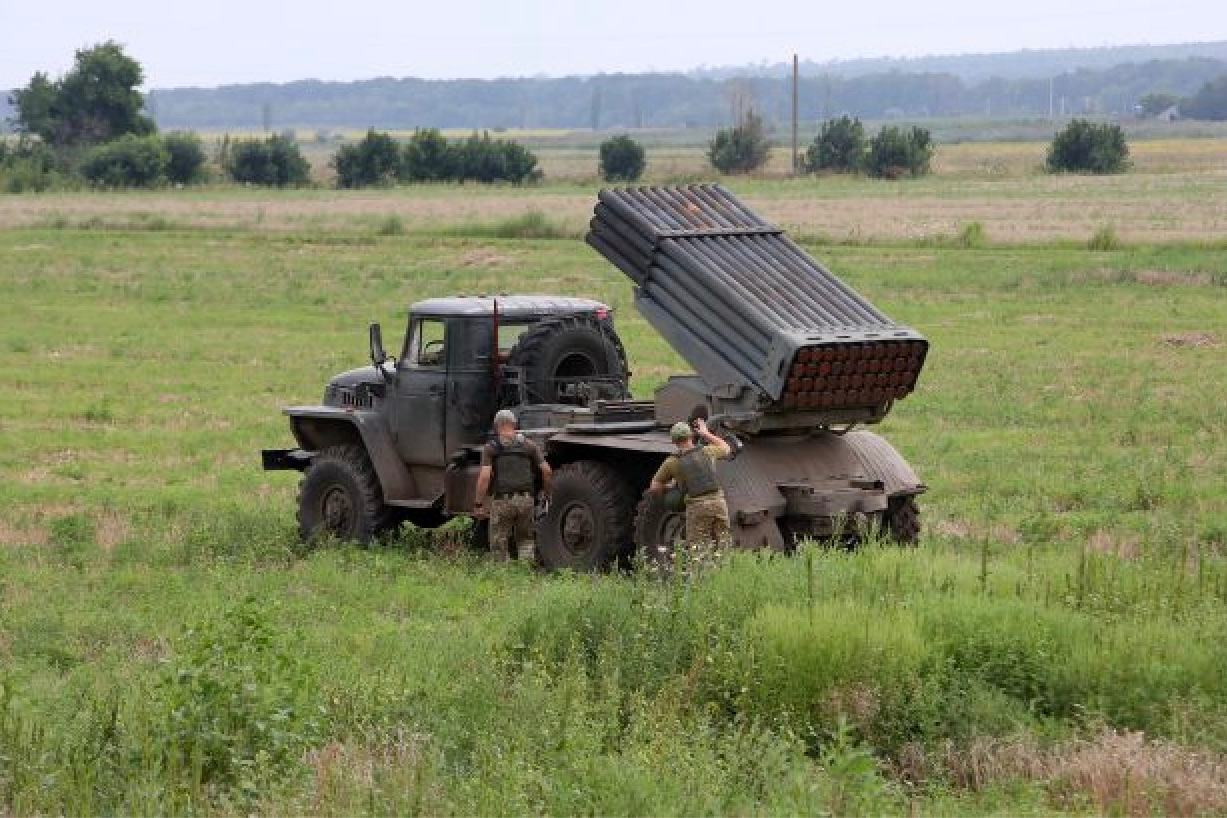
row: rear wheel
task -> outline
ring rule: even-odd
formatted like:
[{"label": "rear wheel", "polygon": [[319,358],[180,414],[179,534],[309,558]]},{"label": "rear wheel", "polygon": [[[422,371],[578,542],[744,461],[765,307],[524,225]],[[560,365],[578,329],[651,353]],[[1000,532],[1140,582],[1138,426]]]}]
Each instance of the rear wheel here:
[{"label": "rear wheel", "polygon": [[674,565],[676,544],[686,541],[685,509],[671,508],[665,492],[645,491],[638,505],[634,521],[634,542],[649,567],[667,574]]},{"label": "rear wheel", "polygon": [[562,466],[554,473],[549,509],[538,528],[537,544],[542,565],[549,570],[569,569],[577,571],[594,571],[606,568],[627,551],[631,542],[632,492],[623,477],[610,465],[595,461],[580,461]]},{"label": "rear wheel", "polygon": [[883,524],[884,532],[889,539],[901,545],[914,545],[918,543],[921,526],[920,519],[920,511],[914,496],[902,496],[890,498],[888,508],[883,517]]},{"label": "rear wheel", "polygon": [[314,457],[300,484],[298,518],[300,534],[304,540],[330,535],[342,540],[366,543],[395,525],[396,519],[384,503],[377,476],[364,449],[357,445],[343,445],[325,448]]}]

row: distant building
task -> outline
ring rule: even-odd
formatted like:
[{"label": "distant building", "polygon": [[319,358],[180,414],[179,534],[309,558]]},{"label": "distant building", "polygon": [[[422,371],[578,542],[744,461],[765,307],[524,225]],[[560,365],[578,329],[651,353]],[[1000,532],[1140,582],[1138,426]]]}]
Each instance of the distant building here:
[{"label": "distant building", "polygon": [[1182,119],[1178,105],[1172,105],[1158,113],[1155,117],[1156,120],[1169,123]]}]

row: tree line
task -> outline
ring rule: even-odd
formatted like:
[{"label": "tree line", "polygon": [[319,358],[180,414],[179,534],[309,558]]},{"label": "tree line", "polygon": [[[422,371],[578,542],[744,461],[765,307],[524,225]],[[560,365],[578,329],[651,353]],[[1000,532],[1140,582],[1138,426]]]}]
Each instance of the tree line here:
[{"label": "tree line", "polygon": [[[252,128],[272,122],[298,127],[371,127],[401,130],[423,127],[446,129],[582,128],[607,129],[719,127],[735,118],[732,113],[748,103],[769,123],[783,123],[791,117],[791,83],[775,76],[717,78],[667,74],[614,74],[584,77],[469,80],[377,79],[344,83],[309,80],[284,84],[231,85],[218,88],[157,90],[151,94],[157,121],[167,128]],[[1146,94],[1166,94],[1189,98],[1207,83],[1227,73],[1227,60],[1187,58],[1125,64],[1106,69],[1078,69],[1043,78],[965,80],[946,72],[893,72],[859,76],[822,75],[801,77],[798,114],[803,121],[820,121],[845,114],[865,119],[960,116],[1015,117],[1047,116],[1051,112],[1068,116],[1130,115]]]},{"label": "tree line", "polygon": [[[74,174],[98,188],[150,187],[168,183],[184,185],[202,181],[206,157],[198,136],[187,132],[160,133],[144,111],[145,100],[136,89],[144,78],[141,66],[113,42],[78,51],[72,70],[54,81],[40,72],[12,96],[19,139],[14,146],[0,141],[0,182],[6,190],[42,189],[57,172]],[[372,127],[361,141],[340,146],[331,160],[338,187],[349,188],[419,182],[531,182],[542,178],[536,155],[518,142],[475,132],[466,139],[449,140],[436,128],[418,128],[403,144]],[[928,129],[884,125],[869,138],[859,118],[845,115],[826,120],[802,157],[798,169],[808,172],[862,173],[883,179],[928,174],[934,146]],[[223,140],[216,160],[227,176],[237,183],[276,186],[302,185],[310,182],[310,167],[291,136],[275,135],[265,139]],[[1128,152],[1121,127],[1076,119],[1054,138],[1047,160],[1049,170],[1106,173],[1125,170]],[[706,149],[709,164],[720,173],[749,173],[765,165],[771,151],[770,133],[761,114],[742,100],[736,125],[718,130]],[[643,174],[647,160],[643,147],[623,133],[599,145],[598,171],[609,182],[633,182]],[[1227,77],[1206,84],[1191,100],[1212,109],[1221,98],[1227,108]]]}]

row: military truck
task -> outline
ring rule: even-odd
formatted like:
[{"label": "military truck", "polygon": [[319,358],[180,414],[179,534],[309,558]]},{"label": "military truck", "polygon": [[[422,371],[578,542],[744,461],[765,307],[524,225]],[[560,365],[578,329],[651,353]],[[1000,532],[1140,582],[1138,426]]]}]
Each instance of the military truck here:
[{"label": "military truck", "polygon": [[379,324],[369,326],[370,365],[340,374],[329,381],[321,404],[285,408],[297,448],[264,450],[263,468],[301,471],[297,522],[304,538],[324,533],[365,542],[405,522],[428,528],[475,510],[480,454],[496,409],[511,408],[525,434],[538,441],[555,472],[550,505],[538,524],[538,557],[548,569],[598,570],[641,553],[658,559],[685,537],[683,511],[645,488],[662,460],[673,451],[668,426],[700,417],[735,443],[736,457],[717,463],[736,545],[788,550],[803,538],[854,540],[872,527],[901,543],[915,543],[920,530],[916,498],[926,487],[888,441],[861,427],[882,421],[894,403],[914,390],[930,345],[917,331],[896,324],[723,188],[715,185],[601,190],[586,241],[633,280],[635,307],[696,371],[672,377],[648,401],[631,398],[627,357],[608,305],[589,299],[539,295],[487,295],[428,299],[411,305],[400,357],[387,356]]}]

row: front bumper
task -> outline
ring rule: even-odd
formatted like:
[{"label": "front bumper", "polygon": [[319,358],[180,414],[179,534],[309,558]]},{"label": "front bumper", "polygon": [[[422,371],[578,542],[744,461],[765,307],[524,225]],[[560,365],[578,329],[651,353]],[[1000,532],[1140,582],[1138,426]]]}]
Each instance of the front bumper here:
[{"label": "front bumper", "polygon": [[315,454],[299,448],[294,449],[267,449],[261,451],[262,466],[264,470],[295,470],[301,472],[307,470]]}]

